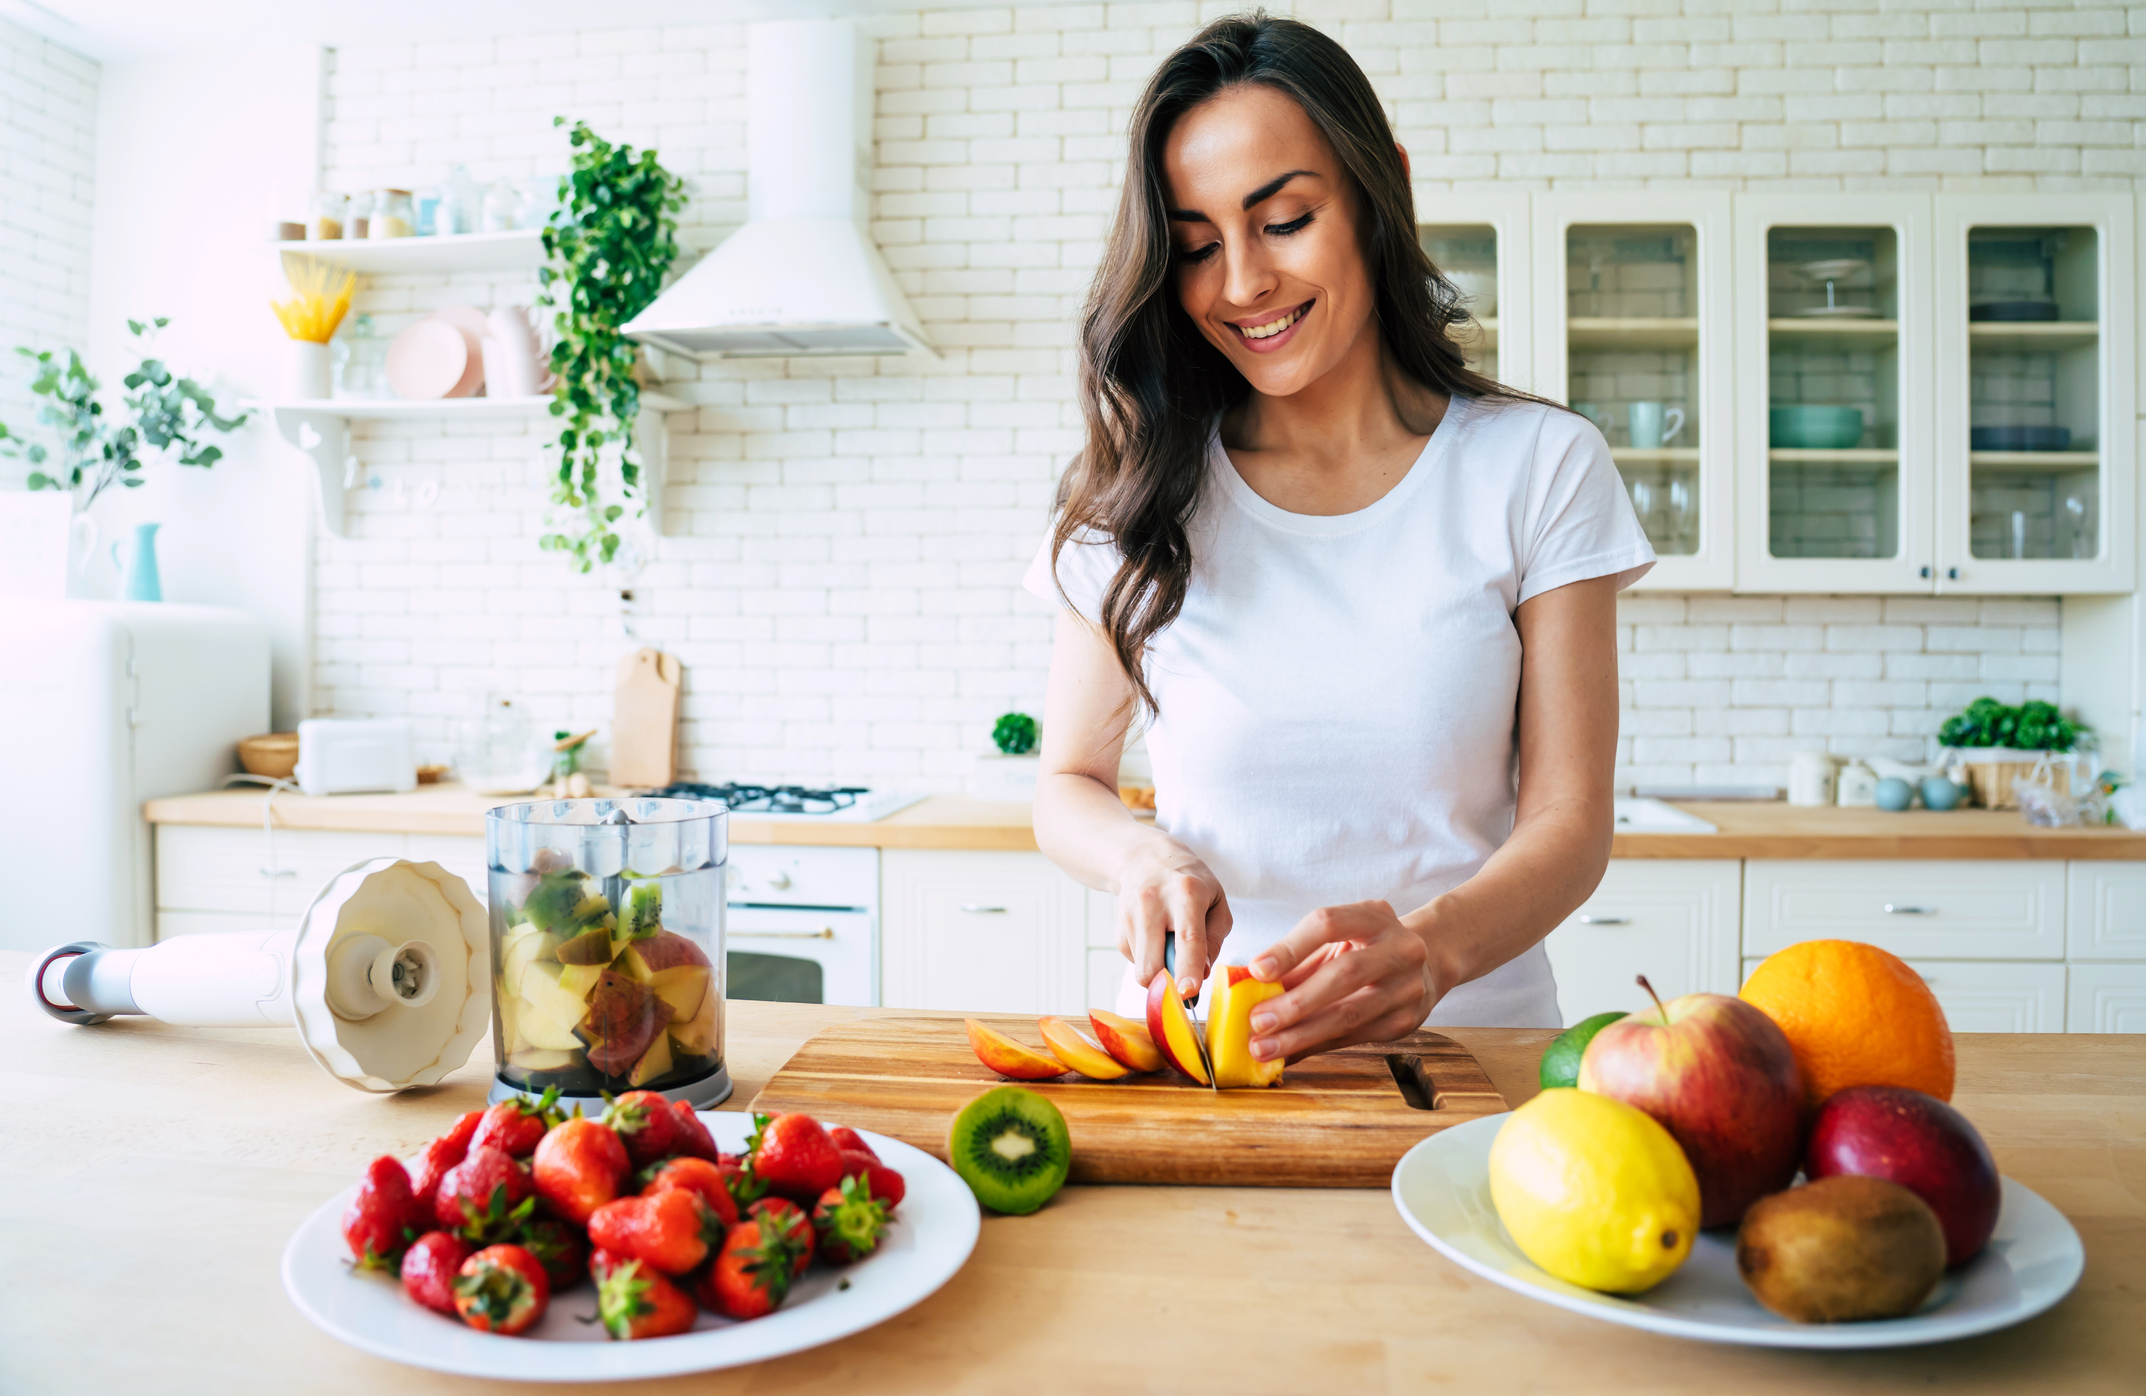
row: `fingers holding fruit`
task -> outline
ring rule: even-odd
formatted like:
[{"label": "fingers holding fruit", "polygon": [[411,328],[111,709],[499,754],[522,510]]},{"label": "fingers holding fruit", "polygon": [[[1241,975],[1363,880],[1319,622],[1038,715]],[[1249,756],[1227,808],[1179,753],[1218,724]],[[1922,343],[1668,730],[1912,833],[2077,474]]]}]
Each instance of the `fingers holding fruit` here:
[{"label": "fingers holding fruit", "polygon": [[1385,901],[1374,901],[1319,909],[1253,960],[1251,971],[1258,980],[1284,983],[1288,991],[1257,1008],[1251,1018],[1253,1058],[1289,1060],[1359,1042],[1393,1040],[1419,1027],[1441,996],[1433,982],[1429,952],[1423,937],[1406,925]]}]

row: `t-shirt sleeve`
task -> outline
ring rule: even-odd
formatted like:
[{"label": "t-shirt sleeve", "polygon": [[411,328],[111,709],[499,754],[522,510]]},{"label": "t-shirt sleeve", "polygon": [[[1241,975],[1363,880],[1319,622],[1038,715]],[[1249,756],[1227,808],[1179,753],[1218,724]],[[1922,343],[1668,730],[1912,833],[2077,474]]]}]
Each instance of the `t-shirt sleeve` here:
[{"label": "t-shirt sleeve", "polygon": [[1602,434],[1587,418],[1551,409],[1542,422],[1522,521],[1520,585],[1514,605],[1570,583],[1615,575],[1617,589],[1628,587],[1652,568],[1657,557],[1639,521]]},{"label": "t-shirt sleeve", "polygon": [[1100,624],[1101,602],[1120,564],[1120,555],[1114,543],[1103,539],[1072,537],[1058,554],[1055,579],[1052,568],[1052,534],[1046,530],[1037,554],[1024,577],[1023,588],[1058,609],[1068,605],[1091,624]]}]

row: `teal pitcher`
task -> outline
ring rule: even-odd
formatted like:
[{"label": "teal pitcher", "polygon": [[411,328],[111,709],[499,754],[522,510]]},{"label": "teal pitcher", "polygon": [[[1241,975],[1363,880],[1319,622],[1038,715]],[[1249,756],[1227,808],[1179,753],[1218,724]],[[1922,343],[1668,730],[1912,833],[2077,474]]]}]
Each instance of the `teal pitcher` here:
[{"label": "teal pitcher", "polygon": [[111,545],[110,551],[115,567],[121,568],[123,575],[122,600],[152,602],[163,601],[155,546],[155,536],[161,525],[153,522],[137,524],[134,529],[134,546],[131,563],[122,565],[119,555],[121,544],[116,541]]}]

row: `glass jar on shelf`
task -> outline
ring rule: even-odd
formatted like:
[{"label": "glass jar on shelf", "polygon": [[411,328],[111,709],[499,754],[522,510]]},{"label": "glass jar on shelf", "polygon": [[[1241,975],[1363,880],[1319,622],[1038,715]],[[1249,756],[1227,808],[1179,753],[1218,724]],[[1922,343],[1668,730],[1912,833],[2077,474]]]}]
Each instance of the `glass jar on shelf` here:
[{"label": "glass jar on shelf", "polygon": [[369,237],[369,225],[375,197],[370,191],[361,191],[350,196],[348,203],[348,213],[345,223],[344,232],[345,238],[362,239]]},{"label": "glass jar on shelf", "polygon": [[387,188],[376,192],[368,229],[368,238],[375,240],[409,237],[414,234],[416,217],[410,190]]},{"label": "glass jar on shelf", "polygon": [[516,229],[524,204],[523,194],[512,181],[503,179],[494,182],[486,191],[482,203],[481,230],[488,233],[511,231]]},{"label": "glass jar on shelf", "polygon": [[334,191],[318,191],[312,195],[306,233],[308,240],[341,240],[344,236],[349,200],[344,194]]},{"label": "glass jar on shelf", "polygon": [[369,399],[387,396],[385,368],[389,340],[378,333],[370,314],[358,314],[331,343],[331,365],[333,377],[333,397]]},{"label": "glass jar on shelf", "polygon": [[414,191],[413,200],[416,213],[414,233],[418,236],[432,236],[441,232],[440,219],[444,204],[441,190],[436,187],[428,187]]}]

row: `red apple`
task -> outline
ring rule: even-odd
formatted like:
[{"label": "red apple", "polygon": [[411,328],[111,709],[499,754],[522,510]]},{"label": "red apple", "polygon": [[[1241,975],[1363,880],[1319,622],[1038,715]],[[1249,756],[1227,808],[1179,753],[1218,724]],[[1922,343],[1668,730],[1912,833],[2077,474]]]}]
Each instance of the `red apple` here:
[{"label": "red apple", "polygon": [[2000,1211],[2001,1185],[1993,1157],[1973,1125],[1952,1106],[1920,1091],[1898,1087],[1866,1086],[1845,1089],[1828,1098],[1816,1115],[1803,1167],[1811,1181],[1843,1174],[1875,1177],[1898,1183],[1919,1195],[1935,1211],[1945,1235],[1948,1266],[1956,1266],[1980,1252],[1993,1232]]},{"label": "red apple", "polygon": [[1803,1083],[1789,1041],[1769,1016],[1737,998],[1696,992],[1603,1026],[1585,1050],[1579,1069],[1578,1088],[1632,1104],[1661,1123],[1680,1144],[1699,1182],[1703,1227],[1735,1225],[1756,1200],[1790,1185],[1801,1154]]}]

